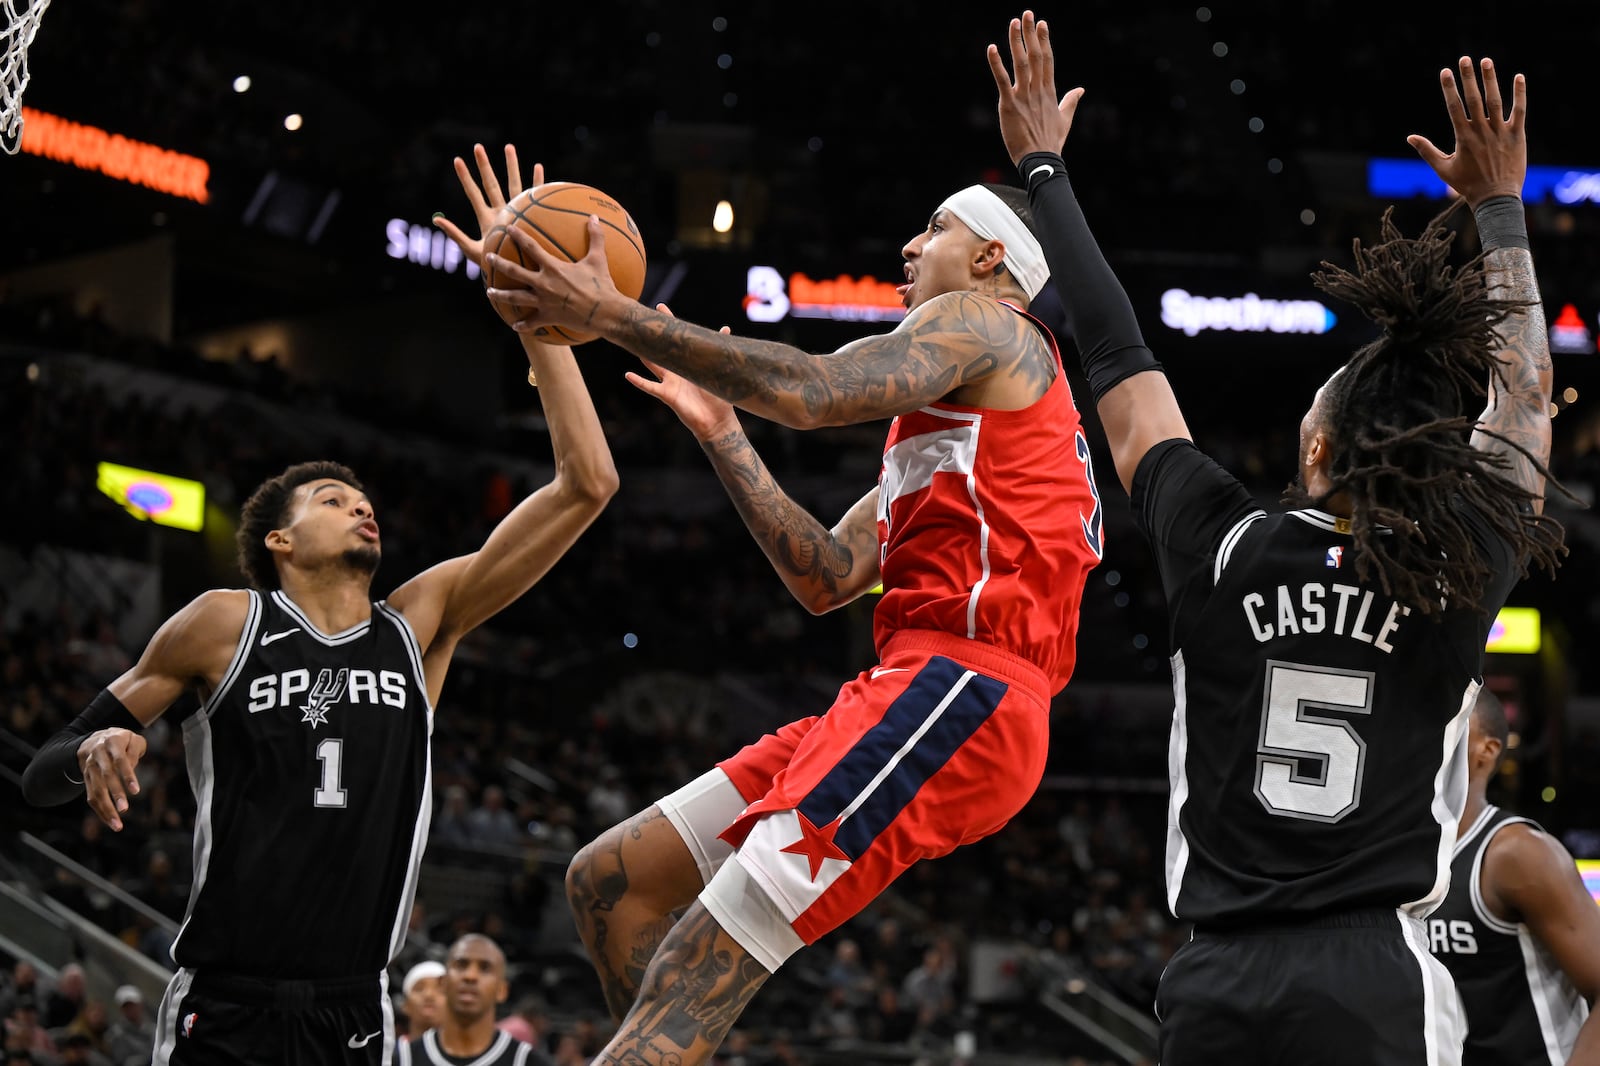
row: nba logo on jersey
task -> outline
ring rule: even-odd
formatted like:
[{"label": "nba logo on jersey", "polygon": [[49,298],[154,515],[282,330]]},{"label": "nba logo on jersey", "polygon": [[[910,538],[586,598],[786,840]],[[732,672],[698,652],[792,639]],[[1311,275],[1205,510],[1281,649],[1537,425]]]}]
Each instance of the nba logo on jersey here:
[{"label": "nba logo on jersey", "polygon": [[185,1037],[189,1037],[196,1022],[198,1017],[197,1013],[191,1012],[184,1016],[182,1024],[182,1032]]},{"label": "nba logo on jersey", "polygon": [[1327,549],[1325,565],[1329,568],[1333,568],[1337,569],[1341,566],[1344,549],[1342,546],[1334,546]]}]

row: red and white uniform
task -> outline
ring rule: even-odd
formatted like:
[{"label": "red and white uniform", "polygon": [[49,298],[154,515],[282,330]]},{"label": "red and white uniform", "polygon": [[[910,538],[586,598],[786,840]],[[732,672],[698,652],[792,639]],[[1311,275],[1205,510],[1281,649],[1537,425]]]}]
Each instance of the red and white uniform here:
[{"label": "red and white uniform", "polygon": [[935,404],[896,418],[889,432],[880,479],[879,525],[883,594],[875,613],[875,640],[881,663],[845,684],[828,713],[789,724],[719,764],[749,805],[721,836],[807,944],[856,914],[908,866],[996,832],[1030,799],[1042,774],[1048,743],[1049,700],[1072,674],[1079,607],[1085,579],[1102,554],[1100,504],[1078,415],[1053,337],[1041,327],[1057,360],[1058,375],[1043,397],[1025,409],[1010,411]]}]

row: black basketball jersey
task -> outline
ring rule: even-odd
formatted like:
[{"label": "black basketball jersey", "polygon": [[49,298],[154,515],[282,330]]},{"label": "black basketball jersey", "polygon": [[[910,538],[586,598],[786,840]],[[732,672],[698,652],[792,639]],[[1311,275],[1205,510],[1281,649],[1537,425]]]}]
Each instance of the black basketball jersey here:
[{"label": "black basketball jersey", "polygon": [[474,1057],[455,1057],[447,1055],[438,1044],[438,1030],[434,1029],[411,1041],[397,1046],[396,1066],[541,1066],[551,1061],[531,1045],[515,1038],[503,1030],[497,1030],[495,1037],[487,1050]]},{"label": "black basketball jersey", "polygon": [[246,622],[233,659],[214,693],[183,725],[188,772],[197,803],[192,894],[172,956],[183,967],[267,978],[314,979],[379,973],[403,943],[431,813],[429,741],[432,721],[418,643],[404,617],[381,601],[373,604],[370,619],[334,635],[320,632],[281,590],[265,596],[252,590]]},{"label": "black basketball jersey", "polygon": [[1178,918],[1207,923],[1287,921],[1332,910],[1393,906],[1423,917],[1441,901],[1466,786],[1465,739],[1491,620],[1517,576],[1510,549],[1474,511],[1467,514],[1496,579],[1483,595],[1487,614],[1451,608],[1437,623],[1384,594],[1376,579],[1358,582],[1348,522],[1314,509],[1267,515],[1237,481],[1187,441],[1173,440],[1154,447],[1138,467],[1132,497],[1135,515],[1154,547],[1169,609],[1175,705],[1169,752],[1171,787],[1167,868],[1169,904]]},{"label": "black basketball jersey", "polygon": [[1468,1031],[1463,1053],[1462,1066],[1525,1066],[1547,1062],[1556,1066],[1565,1064],[1590,1008],[1548,951],[1522,924],[1505,921],[1488,912],[1481,893],[1481,871],[1490,842],[1502,827],[1520,822],[1539,828],[1538,824],[1488,805],[1454,846],[1449,894],[1428,920],[1430,950],[1452,973],[1467,1015]]}]

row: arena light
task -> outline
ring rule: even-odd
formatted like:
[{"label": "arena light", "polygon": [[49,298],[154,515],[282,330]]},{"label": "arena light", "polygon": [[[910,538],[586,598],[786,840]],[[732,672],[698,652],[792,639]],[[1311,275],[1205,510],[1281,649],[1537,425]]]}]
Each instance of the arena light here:
[{"label": "arena light", "polygon": [[[1415,159],[1371,158],[1367,165],[1368,193],[1375,198],[1418,197],[1442,199],[1450,195],[1452,191],[1425,161]],[[1600,204],[1600,171],[1548,165],[1531,165],[1527,168],[1522,194],[1525,203],[1553,202],[1567,205]]]},{"label": "arena light", "polygon": [[1486,646],[1488,652],[1510,654],[1537,654],[1541,645],[1541,620],[1538,608],[1516,607],[1503,607],[1492,624]]},{"label": "arena light", "polygon": [[753,266],[747,270],[747,289],[743,304],[749,321],[775,322],[787,317],[873,322],[898,321],[905,317],[906,311],[895,283],[864,276],[858,279],[848,275],[840,275],[832,279],[815,280],[798,271],[786,278],[773,266]]},{"label": "arena light", "polygon": [[454,273],[464,266],[467,279],[477,279],[480,275],[479,266],[466,258],[458,246],[436,227],[397,218],[388,219],[385,227],[386,243],[385,253],[391,258],[407,261],[447,273]]},{"label": "arena light", "polygon": [[1186,290],[1174,288],[1161,294],[1161,322],[1192,337],[1205,330],[1286,334],[1323,334],[1331,330],[1337,322],[1337,316],[1327,307],[1315,300],[1284,300],[1264,298],[1252,292],[1235,297],[1193,295]]},{"label": "arena light", "polygon": [[101,173],[114,179],[148,187],[164,193],[205,203],[210,199],[207,185],[210,168],[206,160],[136,140],[30,108],[23,108],[24,124],[21,151],[87,170]]},{"label": "arena light", "polygon": [[1585,887],[1597,904],[1600,904],[1600,859],[1577,859],[1576,864]]},{"label": "arena light", "polygon": [[120,504],[136,518],[190,531],[200,531],[203,527],[205,506],[204,487],[200,482],[102,461],[97,469],[97,489]]},{"label": "arena light", "polygon": [[1595,339],[1574,303],[1566,303],[1556,318],[1549,324],[1549,340],[1551,352],[1561,354],[1589,354],[1596,350]]}]

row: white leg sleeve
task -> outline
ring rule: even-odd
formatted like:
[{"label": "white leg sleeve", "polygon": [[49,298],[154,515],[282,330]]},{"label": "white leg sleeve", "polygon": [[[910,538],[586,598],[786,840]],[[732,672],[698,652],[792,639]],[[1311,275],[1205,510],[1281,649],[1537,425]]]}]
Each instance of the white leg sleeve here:
[{"label": "white leg sleeve", "polygon": [[745,810],[746,802],[723,770],[714,768],[669,795],[658,800],[657,804],[676,829],[691,853],[699,869],[703,884],[708,884],[734,849],[719,838],[719,834]]}]

